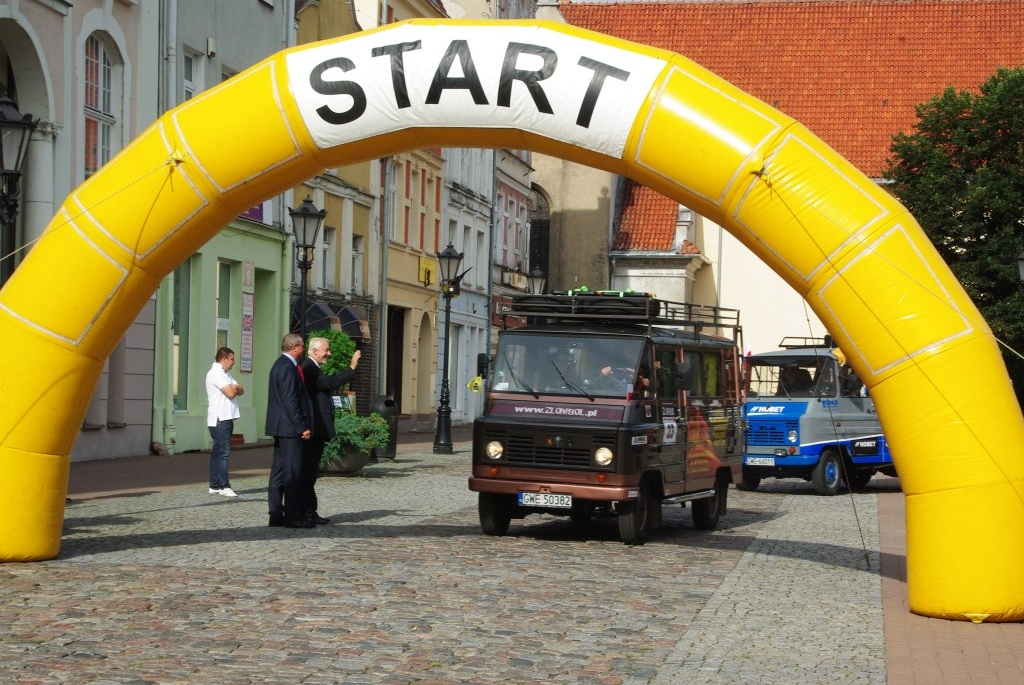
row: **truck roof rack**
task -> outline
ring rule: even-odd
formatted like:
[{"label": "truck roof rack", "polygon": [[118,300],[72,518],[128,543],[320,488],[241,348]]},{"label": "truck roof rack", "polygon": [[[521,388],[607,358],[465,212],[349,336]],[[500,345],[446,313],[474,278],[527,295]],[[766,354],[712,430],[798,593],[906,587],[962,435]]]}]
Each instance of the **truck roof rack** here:
[{"label": "truck roof rack", "polygon": [[818,348],[825,347],[831,349],[835,348],[836,346],[831,336],[827,334],[822,338],[789,336],[783,338],[779,344],[779,348],[786,349]]},{"label": "truck roof rack", "polygon": [[511,302],[502,304],[501,314],[546,319],[550,321],[567,321],[601,323],[622,323],[645,324],[649,326],[692,327],[698,330],[707,327],[739,329],[739,310],[662,300],[648,293],[641,293],[630,291],[595,291],[583,290],[543,295],[519,295],[511,297]]}]

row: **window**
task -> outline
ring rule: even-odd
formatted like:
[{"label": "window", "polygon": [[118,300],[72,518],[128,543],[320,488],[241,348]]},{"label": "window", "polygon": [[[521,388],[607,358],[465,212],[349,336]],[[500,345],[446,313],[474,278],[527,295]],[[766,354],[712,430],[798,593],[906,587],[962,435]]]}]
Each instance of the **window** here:
[{"label": "window", "polygon": [[114,110],[115,94],[114,64],[104,43],[97,36],[93,35],[86,40],[85,50],[84,135],[84,177],[89,178],[104,164],[111,158],[115,131],[117,124],[117,116]]},{"label": "window", "polygon": [[[422,238],[422,223],[423,201],[421,193],[421,184],[422,175],[419,170],[406,168],[411,170],[408,175],[408,184],[406,190],[408,201],[408,209],[405,230],[405,244],[423,249]],[[414,246],[410,242],[414,233],[420,238],[419,244]]]},{"label": "window", "polygon": [[363,248],[364,238],[361,236],[353,236],[352,243],[351,268],[350,277],[350,292],[354,295],[363,295],[362,283],[363,273],[364,247]]},{"label": "window", "polygon": [[188,387],[189,353],[188,345],[190,329],[191,263],[191,259],[182,263],[173,273],[173,305],[172,310],[173,355],[173,385],[174,407],[175,411],[185,411],[188,407]]},{"label": "window", "polygon": [[337,260],[335,254],[338,233],[337,229],[324,225],[322,232],[321,254],[320,259],[322,266],[321,288],[327,291],[334,292],[338,291],[335,281],[337,271],[336,266]]},{"label": "window", "polygon": [[183,93],[182,102],[186,101],[194,97],[199,88],[197,81],[197,71],[198,67],[197,62],[197,58],[194,54],[186,53],[183,56],[182,80],[183,84]]},{"label": "window", "polygon": [[217,301],[216,306],[217,310],[216,319],[216,348],[228,346],[228,341],[231,323],[231,300],[232,290],[231,286],[232,264],[224,262],[219,262],[217,272]]},{"label": "window", "polygon": [[397,198],[397,181],[398,167],[393,159],[388,158],[383,161],[382,168],[383,177],[382,185],[384,196],[382,205],[384,234],[390,241],[397,241],[397,231],[398,223],[396,219],[398,207]]}]

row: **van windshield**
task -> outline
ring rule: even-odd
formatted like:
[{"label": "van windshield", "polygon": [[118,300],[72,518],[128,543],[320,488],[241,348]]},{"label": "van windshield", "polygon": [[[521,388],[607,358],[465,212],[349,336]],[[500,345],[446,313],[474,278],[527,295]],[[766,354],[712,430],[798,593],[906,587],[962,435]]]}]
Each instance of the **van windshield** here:
[{"label": "van windshield", "polygon": [[490,381],[490,390],[498,392],[519,392],[535,395],[571,395],[587,397],[623,397],[631,393],[635,381],[644,340],[633,338],[588,336],[584,338],[560,335],[505,331],[501,337]]},{"label": "van windshield", "polygon": [[779,397],[786,398],[835,397],[837,384],[835,374],[835,363],[831,356],[791,356],[787,357],[749,357],[745,360],[750,367],[750,383],[748,397]]}]

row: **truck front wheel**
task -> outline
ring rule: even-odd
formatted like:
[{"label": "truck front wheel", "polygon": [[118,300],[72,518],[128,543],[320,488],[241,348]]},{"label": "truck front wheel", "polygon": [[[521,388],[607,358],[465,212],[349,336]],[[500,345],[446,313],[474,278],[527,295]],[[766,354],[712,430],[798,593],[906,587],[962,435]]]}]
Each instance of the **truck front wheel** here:
[{"label": "truck front wheel", "polygon": [[815,490],[818,494],[828,496],[835,495],[838,491],[841,478],[842,468],[837,452],[833,448],[822,451],[819,461],[812,474],[812,483]]},{"label": "truck front wheel", "polygon": [[[649,508],[652,504],[649,497],[649,485],[644,479],[638,486],[638,496],[633,500],[618,503],[618,523],[621,541],[625,544],[631,546],[644,544],[649,527]],[[654,503],[659,507],[661,503]]]},{"label": "truck front wheel", "polygon": [[492,493],[480,492],[478,498],[478,509],[481,528],[484,534],[492,536],[502,536],[506,534],[509,528],[511,519],[509,497]]}]

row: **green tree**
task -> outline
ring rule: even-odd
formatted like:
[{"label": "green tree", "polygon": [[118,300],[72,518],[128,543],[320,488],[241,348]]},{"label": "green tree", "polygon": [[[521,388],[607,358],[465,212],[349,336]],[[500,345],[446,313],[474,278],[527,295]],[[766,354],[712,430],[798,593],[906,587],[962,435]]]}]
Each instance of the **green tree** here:
[{"label": "green tree", "polygon": [[[950,89],[915,108],[918,119],[913,132],[894,135],[886,177],[894,182],[893,193],[913,214],[981,312],[997,338],[1013,350],[1024,350],[1024,296],[1017,266],[1018,256],[1024,252],[1024,69],[1000,69],[979,87],[978,92]],[[1003,348],[1003,354],[1020,403],[1024,397],[1024,363],[1016,354]]]}]

